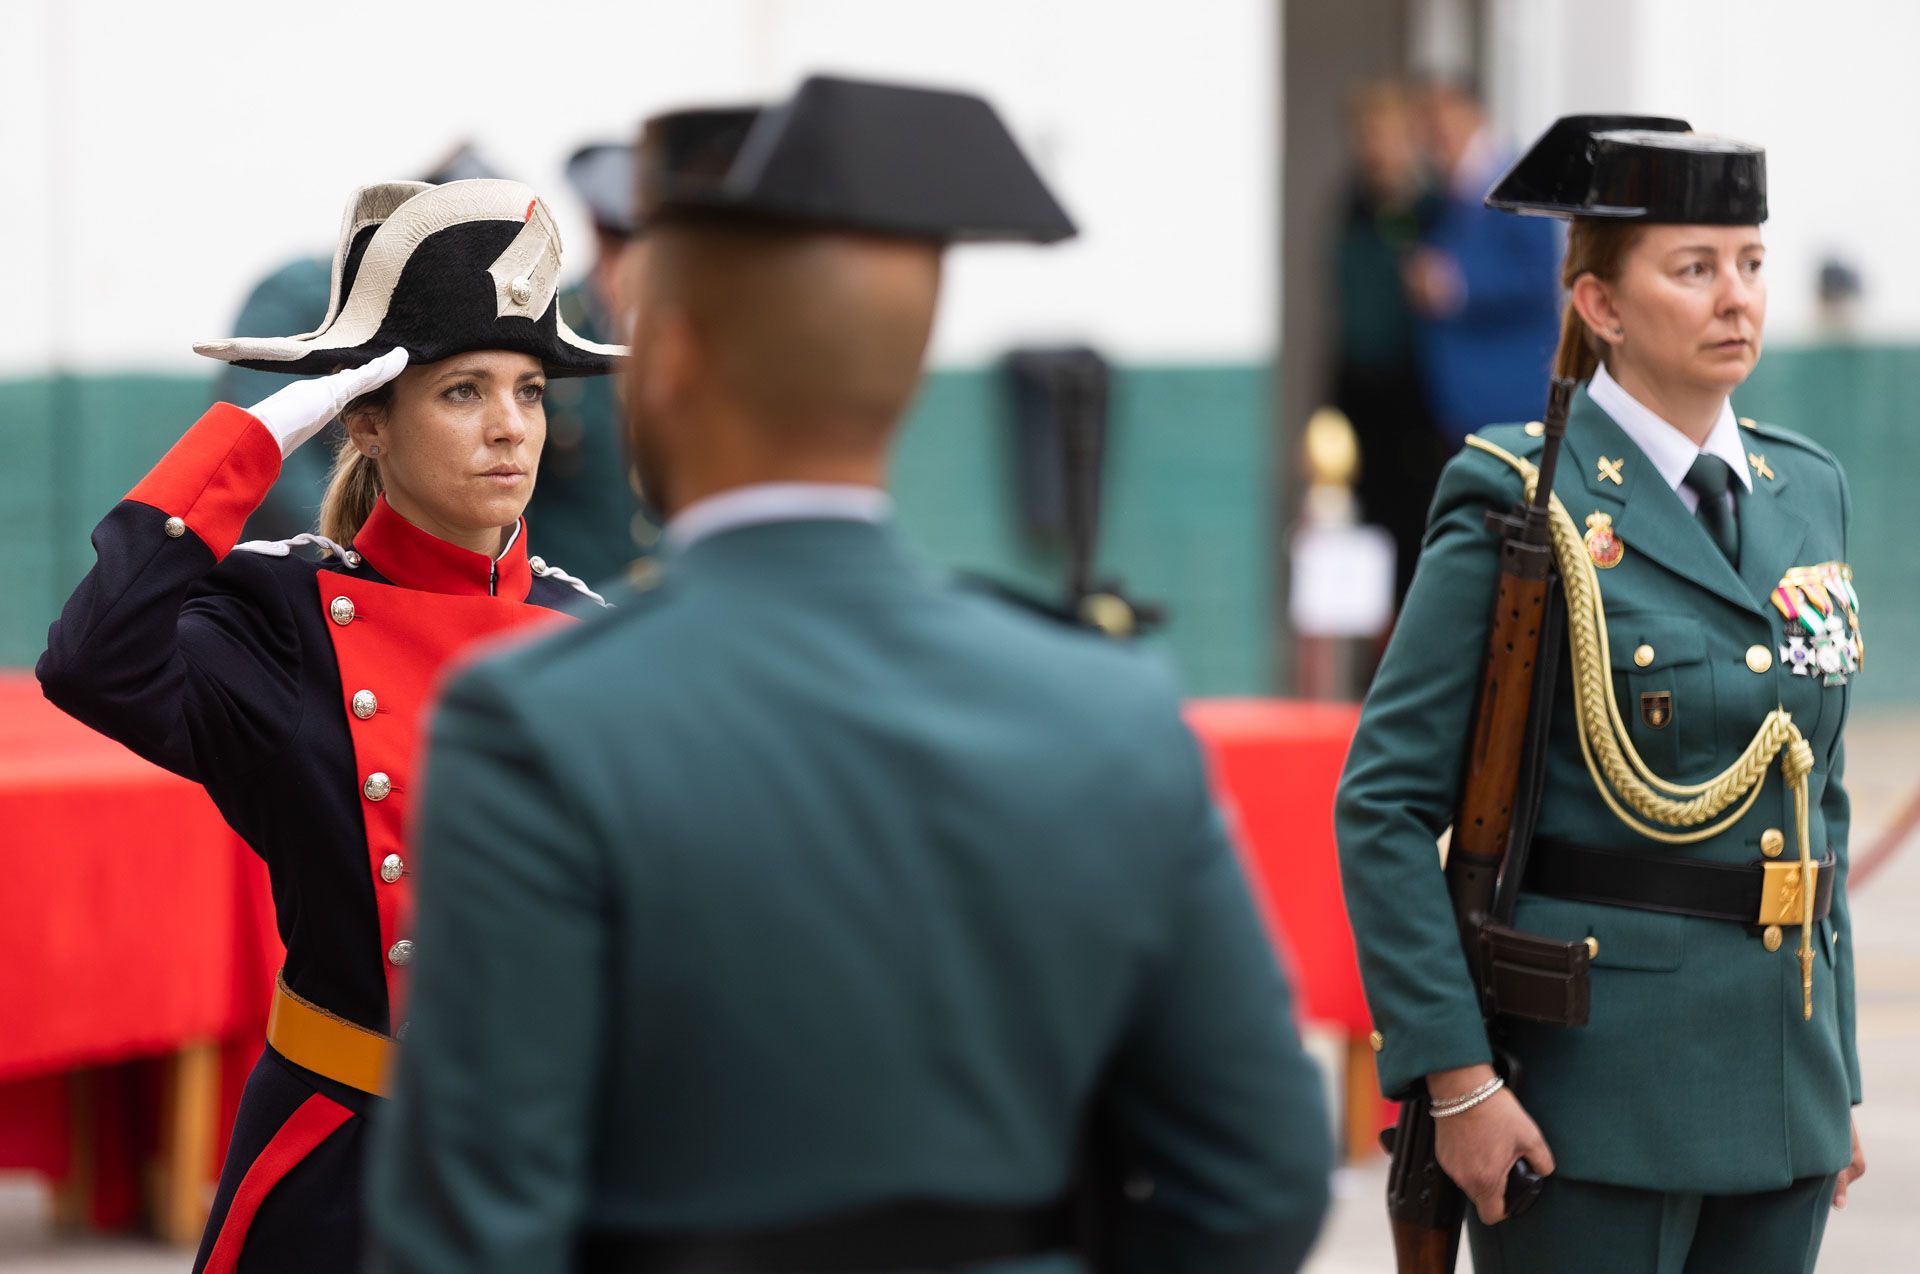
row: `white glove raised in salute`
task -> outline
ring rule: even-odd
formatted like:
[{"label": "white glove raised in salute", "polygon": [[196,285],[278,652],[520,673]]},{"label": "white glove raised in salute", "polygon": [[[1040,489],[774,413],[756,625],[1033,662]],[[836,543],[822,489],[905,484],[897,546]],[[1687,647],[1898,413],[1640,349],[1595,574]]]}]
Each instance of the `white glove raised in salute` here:
[{"label": "white glove raised in salute", "polygon": [[353,400],[395,378],[405,367],[410,356],[405,348],[397,348],[367,364],[317,378],[295,381],[248,409],[278,441],[283,459],[315,435]]}]

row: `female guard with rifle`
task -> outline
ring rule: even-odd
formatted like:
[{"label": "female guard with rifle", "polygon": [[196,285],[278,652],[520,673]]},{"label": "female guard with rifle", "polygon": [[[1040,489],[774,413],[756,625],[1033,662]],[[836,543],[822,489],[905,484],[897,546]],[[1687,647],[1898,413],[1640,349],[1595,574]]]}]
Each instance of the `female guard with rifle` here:
[{"label": "female guard with rifle", "polygon": [[[1865,1167],[1849,1112],[1859,1101],[1841,734],[1864,651],[1847,543],[1848,490],[1836,460],[1802,435],[1735,417],[1728,399],[1758,359],[1764,319],[1764,152],[1658,117],[1578,116],[1559,120],[1487,197],[1496,209],[1573,218],[1562,281],[1569,292],[1555,376],[1578,383],[1557,449],[1558,422],[1490,427],[1472,439],[1441,480],[1414,586],[1365,709],[1337,802],[1339,840],[1384,1091],[1406,1102],[1390,1203],[1401,1270],[1450,1269],[1463,1201],[1478,1271],[1799,1273],[1813,1269],[1827,1214]],[[1526,538],[1545,516],[1554,581],[1526,584]],[[1552,496],[1532,518],[1501,516],[1532,496],[1541,473]],[[1435,839],[1451,824],[1451,864],[1436,871]]]}]

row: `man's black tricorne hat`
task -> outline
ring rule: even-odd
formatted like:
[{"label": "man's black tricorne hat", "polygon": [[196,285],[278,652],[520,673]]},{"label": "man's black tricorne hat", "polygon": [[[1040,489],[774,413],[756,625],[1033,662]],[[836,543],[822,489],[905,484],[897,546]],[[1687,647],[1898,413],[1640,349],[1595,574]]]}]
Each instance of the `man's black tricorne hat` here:
[{"label": "man's black tricorne hat", "polygon": [[969,94],[817,76],[807,79],[789,101],[771,106],[678,111],[654,117],[643,128],[640,146],[640,208],[643,227],[686,222],[780,224],[954,242],[1006,240],[1048,243],[1072,236],[1076,229],[989,103]]},{"label": "man's black tricorne hat", "polygon": [[350,199],[335,252],[332,294],[325,319],[317,330],[296,336],[228,339],[195,344],[195,352],[251,369],[317,375],[364,364],[398,347],[408,348],[413,365],[427,364],[473,350],[508,350],[536,357],[551,377],[605,374],[627,353],[624,346],[588,342],[567,328],[555,302],[561,259],[560,237],[546,205],[525,185],[506,180],[463,180],[436,186],[413,182],[391,182],[360,188]]},{"label": "man's black tricorne hat", "polygon": [[634,151],[631,145],[612,143],[595,143],[580,147],[569,158],[565,167],[566,179],[587,207],[596,228],[603,232],[621,237],[630,237],[636,231],[632,204],[635,198]]},{"label": "man's black tricorne hat", "polygon": [[1644,223],[1758,225],[1767,219],[1764,149],[1746,143],[1693,133],[1687,122],[1674,118],[1625,115],[1572,115],[1557,120],[1485,197],[1487,207],[1520,213],[1636,220]]}]

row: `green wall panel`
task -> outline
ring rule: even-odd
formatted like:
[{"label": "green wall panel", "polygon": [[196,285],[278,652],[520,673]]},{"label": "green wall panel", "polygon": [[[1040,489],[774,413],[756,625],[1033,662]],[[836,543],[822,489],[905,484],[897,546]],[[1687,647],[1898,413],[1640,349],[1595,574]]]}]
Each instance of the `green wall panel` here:
[{"label": "green wall panel", "polygon": [[1920,570],[1914,551],[1916,499],[1913,486],[1920,471],[1920,430],[1916,430],[1913,404],[1920,395],[1920,347],[1833,345],[1768,352],[1734,401],[1740,413],[1802,432],[1834,452],[1847,471],[1853,500],[1853,522],[1848,549],[1862,603],[1862,626],[1868,645],[1867,667],[1857,681],[1858,703],[1866,709],[1920,704],[1920,666],[1913,657],[1920,649]]},{"label": "green wall panel", "polygon": [[[1100,565],[1138,597],[1166,604],[1171,618],[1161,637],[1194,694],[1260,693],[1270,690],[1271,610],[1276,558],[1269,374],[1259,365],[1126,367],[1115,378]],[[0,665],[29,665],[43,643],[45,626],[90,559],[86,531],[202,409],[209,381],[201,376],[128,375],[0,380],[0,432],[9,462],[0,468],[0,511],[9,531],[9,551],[0,557]],[[1914,479],[1920,472],[1920,436],[1906,404],[1920,383],[1920,346],[1823,346],[1772,350],[1735,400],[1739,411],[1806,432],[1838,454],[1851,476],[1855,510],[1852,550],[1872,653],[1860,687],[1863,707],[1920,705],[1920,667],[1906,653],[1920,649],[1920,571],[1912,563]],[[894,478],[905,533],[940,563],[986,573],[1038,594],[1058,595],[1066,566],[1057,550],[1027,543],[1020,531],[1005,385],[992,370],[940,371],[927,379],[897,455]]]},{"label": "green wall panel", "polygon": [[56,580],[54,435],[47,423],[51,416],[53,388],[49,380],[0,381],[0,445],[6,458],[0,465],[0,517],[5,520],[7,547],[0,555],[0,667],[28,662],[43,646]]},{"label": "green wall panel", "polygon": [[[1166,604],[1172,617],[1163,637],[1195,692],[1251,692],[1265,688],[1269,543],[1264,430],[1268,383],[1261,367],[1127,368],[1115,380],[1101,565],[1140,597]],[[87,531],[203,409],[210,381],[198,376],[115,375],[0,382],[0,419],[13,461],[0,482],[0,513],[14,533],[17,549],[5,561],[6,609],[0,620],[0,665],[29,665],[42,647],[46,625],[91,559]],[[1040,595],[1057,596],[1065,585],[1065,562],[1058,553],[1025,543],[1019,531],[1003,381],[989,370],[957,370],[930,375],[904,435],[894,472],[904,531],[937,562],[988,574]]]},{"label": "green wall panel", "polygon": [[[1119,579],[1131,597],[1165,605],[1170,620],[1161,634],[1192,693],[1254,693],[1268,688],[1271,531],[1266,428],[1269,381],[1264,367],[1123,368],[1113,386],[1097,576]],[[959,568],[982,572],[1051,599],[1063,593],[1068,568],[1063,553],[1027,542],[1021,531],[1005,383],[993,372],[945,371],[928,379],[895,460],[894,482],[905,532],[935,560]]]}]

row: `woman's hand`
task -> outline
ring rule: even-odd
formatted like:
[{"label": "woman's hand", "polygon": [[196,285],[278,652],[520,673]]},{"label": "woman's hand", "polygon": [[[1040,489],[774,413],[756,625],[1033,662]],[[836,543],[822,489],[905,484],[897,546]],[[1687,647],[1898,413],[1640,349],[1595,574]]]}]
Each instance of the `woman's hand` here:
[{"label": "woman's hand", "polygon": [[407,349],[397,348],[370,363],[322,377],[293,381],[248,410],[267,428],[279,444],[283,458],[314,436],[351,401],[395,378],[405,367],[409,357]]},{"label": "woman's hand", "polygon": [[[1533,1170],[1544,1178],[1554,1171],[1553,1157],[1539,1129],[1510,1090],[1504,1088],[1465,1113],[1435,1121],[1435,1153],[1441,1168],[1472,1202],[1482,1222],[1491,1225],[1506,1219],[1505,1189],[1508,1173],[1516,1160],[1525,1157]],[[1428,1088],[1433,1100],[1446,1100],[1464,1096],[1495,1076],[1491,1066],[1482,1065],[1441,1072],[1428,1076]]]},{"label": "woman's hand", "polygon": [[1857,1121],[1850,1121],[1852,1150],[1850,1163],[1837,1174],[1832,1206],[1836,1210],[1845,1209],[1849,1185],[1865,1173],[1866,1165],[1857,1128]]}]

